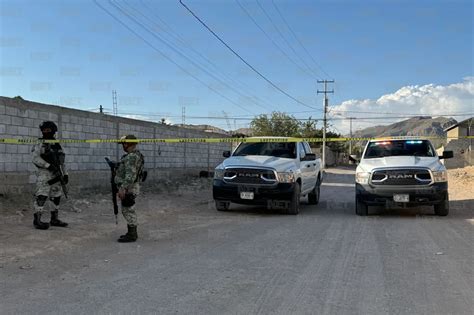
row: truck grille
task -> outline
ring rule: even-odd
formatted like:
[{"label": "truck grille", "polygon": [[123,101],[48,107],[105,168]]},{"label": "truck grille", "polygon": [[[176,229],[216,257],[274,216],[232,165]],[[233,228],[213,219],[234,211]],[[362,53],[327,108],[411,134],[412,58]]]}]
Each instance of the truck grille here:
[{"label": "truck grille", "polygon": [[389,169],[385,170],[377,170],[373,172],[371,179],[371,183],[374,185],[409,185],[413,186],[420,185],[426,185],[431,183],[432,179],[429,170],[425,169]]},{"label": "truck grille", "polygon": [[276,175],[273,170],[265,169],[238,168],[229,168],[225,170],[224,177],[224,181],[229,183],[240,184],[268,185],[276,184]]}]

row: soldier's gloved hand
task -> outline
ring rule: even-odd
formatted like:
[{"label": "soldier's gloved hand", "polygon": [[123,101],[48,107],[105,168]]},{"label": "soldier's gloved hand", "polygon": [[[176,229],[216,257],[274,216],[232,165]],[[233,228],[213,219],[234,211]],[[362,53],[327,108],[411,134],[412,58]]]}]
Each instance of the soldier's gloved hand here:
[{"label": "soldier's gloved hand", "polygon": [[68,175],[65,175],[63,176],[64,184],[68,184],[69,180],[69,179]]},{"label": "soldier's gloved hand", "polygon": [[47,169],[52,172],[57,172],[58,169],[57,168],[55,165],[50,164]]}]

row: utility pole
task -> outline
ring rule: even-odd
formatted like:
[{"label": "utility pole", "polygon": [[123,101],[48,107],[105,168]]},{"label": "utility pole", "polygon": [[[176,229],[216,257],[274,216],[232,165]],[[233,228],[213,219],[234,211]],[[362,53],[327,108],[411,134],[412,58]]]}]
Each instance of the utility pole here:
[{"label": "utility pole", "polygon": [[349,155],[353,154],[352,153],[352,136],[353,138],[352,129],[352,123],[353,117],[348,118],[350,119],[350,136],[351,140],[349,142]]},{"label": "utility pole", "polygon": [[182,106],[182,126],[185,127],[185,120],[186,114],[186,110],[185,106]]},{"label": "utility pole", "polygon": [[117,91],[115,90],[112,91],[113,105],[113,115],[116,116],[118,115],[118,111],[117,98]]},{"label": "utility pole", "polygon": [[329,93],[334,93],[334,90],[327,91],[327,84],[330,83],[334,83],[334,80],[319,80],[316,82],[320,83],[324,83],[324,89],[323,91],[317,90],[317,94],[323,93],[324,95],[324,117],[323,122],[324,120],[323,133],[323,140],[322,161],[322,169],[326,168],[326,139],[327,119],[328,98],[327,95]]}]

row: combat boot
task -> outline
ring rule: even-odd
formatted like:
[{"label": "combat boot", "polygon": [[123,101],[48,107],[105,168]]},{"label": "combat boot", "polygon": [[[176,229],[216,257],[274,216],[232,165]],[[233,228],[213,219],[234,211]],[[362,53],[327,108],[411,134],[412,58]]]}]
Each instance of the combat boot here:
[{"label": "combat boot", "polygon": [[46,222],[42,222],[41,219],[41,213],[34,213],[34,219],[33,223],[35,228],[38,229],[43,230],[47,230],[50,226],[50,224]]},{"label": "combat boot", "polygon": [[51,218],[50,225],[52,226],[63,227],[67,227],[68,225],[69,224],[58,219],[58,211],[51,211]]},{"label": "combat boot", "polygon": [[134,226],[127,225],[128,232],[124,235],[120,236],[120,237],[118,240],[118,242],[124,243],[129,242],[135,242],[137,239],[138,238],[137,233],[137,228],[138,227]]}]

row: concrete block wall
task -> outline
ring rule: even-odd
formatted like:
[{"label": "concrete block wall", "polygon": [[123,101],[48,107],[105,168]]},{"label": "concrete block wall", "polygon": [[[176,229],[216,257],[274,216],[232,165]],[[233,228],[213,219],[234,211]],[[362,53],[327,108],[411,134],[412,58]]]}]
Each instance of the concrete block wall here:
[{"label": "concrete block wall", "polygon": [[[116,139],[122,135],[133,134],[140,138],[221,138],[226,136],[220,134],[210,133],[177,127],[77,110],[56,106],[4,97],[0,97],[0,138],[40,138],[39,124],[45,120],[51,120],[57,123],[59,128],[58,139]],[[150,181],[158,180],[165,176],[187,176],[191,174],[196,175],[202,170],[211,170],[223,160],[222,151],[231,149],[231,144],[227,143],[210,144],[206,143],[142,143],[138,147],[145,157],[146,167],[150,172]],[[104,160],[105,155],[115,160],[120,158],[123,153],[121,146],[114,143],[95,143],[91,144],[77,143],[64,143],[63,147],[66,153],[66,165],[71,177],[71,189],[78,190],[99,186],[109,186],[109,169]],[[31,161],[31,151],[32,145],[0,143],[0,194],[33,192],[35,180],[34,172],[36,168]]]}]

